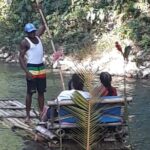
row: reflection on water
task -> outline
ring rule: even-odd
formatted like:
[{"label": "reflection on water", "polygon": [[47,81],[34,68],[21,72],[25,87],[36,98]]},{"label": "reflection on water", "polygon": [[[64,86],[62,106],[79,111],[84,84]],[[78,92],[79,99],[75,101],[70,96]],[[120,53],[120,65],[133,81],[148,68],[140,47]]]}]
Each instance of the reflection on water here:
[{"label": "reflection on water", "polygon": [[[149,98],[150,94],[150,84],[149,80],[145,80],[137,81],[132,79],[128,79],[126,83],[127,83],[127,93],[129,96],[133,96],[133,102],[129,107],[129,113],[135,115],[131,123],[130,121],[130,138],[135,150],[149,150],[150,144],[150,125],[149,127],[150,121],[150,102]],[[1,64],[0,65],[0,86],[1,84],[0,93],[0,97],[6,98],[7,97],[13,97],[23,102],[26,94],[26,82],[24,78],[24,74],[20,67],[15,65]],[[39,144],[35,144],[35,142],[30,141],[22,140],[22,138],[11,131],[3,127],[0,127],[0,150],[31,150],[29,149],[36,150],[44,150],[43,146]],[[59,74],[49,73],[47,75],[47,91],[45,95],[45,99],[48,100],[55,98],[61,90],[61,84]],[[115,78],[113,84],[117,89],[122,96],[124,88],[124,87],[122,78]],[[33,100],[33,105],[35,106],[37,105],[36,96],[37,95],[34,95]],[[66,77],[65,75],[65,84],[68,78],[68,74]]]},{"label": "reflection on water", "polygon": [[[129,114],[134,116],[132,120],[129,124],[130,130],[130,140],[133,146],[134,150],[149,150],[150,148],[150,125],[149,127],[150,123],[150,99],[149,101],[150,93],[150,81],[148,80],[141,80],[137,81],[132,79],[127,79],[127,93],[128,95],[133,97],[133,101],[129,106],[128,108]],[[123,83],[122,81],[118,82],[114,84],[118,87],[118,90],[122,88],[119,87],[122,87]],[[120,91],[122,94],[123,89]]]},{"label": "reflection on water", "polygon": [[131,124],[132,138],[134,144],[136,148],[136,150],[149,150],[150,146],[150,125],[149,127],[150,123],[150,99],[149,101],[150,93],[150,82],[146,80],[142,80],[144,81],[137,82],[134,85],[133,94],[134,92],[134,100],[132,105],[130,108],[130,112],[131,114],[135,114],[135,116],[134,120]]}]

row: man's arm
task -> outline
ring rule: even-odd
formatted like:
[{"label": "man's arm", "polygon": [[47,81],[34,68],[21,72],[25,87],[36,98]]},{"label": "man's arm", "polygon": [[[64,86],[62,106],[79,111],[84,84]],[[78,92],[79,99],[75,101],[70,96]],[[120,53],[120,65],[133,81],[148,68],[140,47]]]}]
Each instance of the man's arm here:
[{"label": "man's arm", "polygon": [[[36,36],[40,37],[40,36],[44,34],[46,28],[45,27],[44,20],[43,22],[42,15],[41,18],[41,26],[39,28],[36,32]],[[41,15],[42,11],[42,1],[36,1],[36,4],[34,6],[35,11],[39,13]],[[44,16],[43,15],[43,17],[44,17]]]},{"label": "man's arm", "polygon": [[21,43],[20,47],[19,60],[21,68],[23,69],[26,74],[26,75],[28,78],[32,78],[32,75],[28,70],[26,66],[25,55],[27,51],[28,48],[27,47],[26,41],[24,39]]},{"label": "man's arm", "polygon": [[45,27],[44,23],[42,21],[42,24],[36,32],[36,36],[40,37],[41,36],[44,34],[46,28]]},{"label": "man's arm", "polygon": [[27,72],[26,63],[25,59],[25,55],[27,51],[25,40],[23,40],[20,45],[20,50],[19,57],[19,61],[22,69],[26,72]]}]

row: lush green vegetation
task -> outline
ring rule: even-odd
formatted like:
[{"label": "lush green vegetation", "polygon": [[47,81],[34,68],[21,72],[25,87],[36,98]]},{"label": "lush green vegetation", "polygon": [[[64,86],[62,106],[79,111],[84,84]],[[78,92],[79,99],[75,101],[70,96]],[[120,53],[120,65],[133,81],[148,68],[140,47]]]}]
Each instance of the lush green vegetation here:
[{"label": "lush green vegetation", "polygon": [[[149,33],[150,35],[150,19],[148,15],[149,11],[149,0],[113,0],[42,0],[42,8],[46,18],[53,37],[54,42],[65,46],[67,52],[77,51],[83,49],[87,49],[89,46],[94,45],[101,40],[103,33],[108,33],[115,30],[115,33],[119,34],[121,39],[127,38],[131,39],[139,46],[145,50],[149,49],[150,38]],[[35,8],[35,0],[11,0],[0,1],[0,35],[1,47],[6,46],[9,51],[14,51],[18,50],[18,45],[24,35],[23,28],[26,22],[33,22],[37,27],[40,22],[40,17]],[[50,47],[49,40],[45,33],[44,40],[48,50]]]}]

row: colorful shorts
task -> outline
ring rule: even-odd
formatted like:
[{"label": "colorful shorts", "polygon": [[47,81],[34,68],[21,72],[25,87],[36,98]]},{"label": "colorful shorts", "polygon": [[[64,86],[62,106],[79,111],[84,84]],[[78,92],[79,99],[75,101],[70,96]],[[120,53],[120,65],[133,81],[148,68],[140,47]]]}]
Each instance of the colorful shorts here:
[{"label": "colorful shorts", "polygon": [[29,72],[31,72],[33,76],[32,75],[32,79],[26,79],[27,81],[27,92],[30,93],[36,93],[37,90],[39,92],[37,93],[42,93],[46,92],[46,72],[44,64],[43,63],[41,64],[27,64],[27,68]]}]

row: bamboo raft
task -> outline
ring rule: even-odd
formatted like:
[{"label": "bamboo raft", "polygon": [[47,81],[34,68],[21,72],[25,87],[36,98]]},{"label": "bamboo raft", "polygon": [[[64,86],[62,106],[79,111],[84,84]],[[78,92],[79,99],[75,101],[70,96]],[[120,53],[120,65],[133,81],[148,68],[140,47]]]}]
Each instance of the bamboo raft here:
[{"label": "bamboo raft", "polygon": [[[53,117],[51,121],[45,122],[39,122],[38,115],[37,117],[37,112],[32,108],[31,113],[30,111],[31,117],[31,124],[26,124],[25,121],[26,113],[25,109],[25,105],[15,99],[0,99],[0,119],[3,124],[6,125],[11,128],[17,128],[22,129],[34,137],[34,139],[39,140],[37,139],[41,138],[49,142],[50,143],[54,143],[54,142],[59,140],[59,136],[60,132],[62,134],[66,132],[61,132],[75,127],[77,126],[75,124],[71,125],[60,124],[54,123],[54,120],[57,119]],[[48,106],[52,108],[56,108],[58,105],[61,107],[65,106],[69,106],[74,105],[71,100],[67,100],[65,101],[59,102],[59,104],[55,102],[56,101],[48,101]],[[109,100],[111,99],[105,99],[105,101],[101,101],[102,104],[117,105],[119,104],[124,105],[124,99],[123,97],[121,98],[116,98]],[[112,143],[113,142],[113,144],[111,147],[115,147],[116,150],[119,149],[121,149],[122,145],[123,144],[116,144],[119,142],[114,141],[110,141],[112,140],[112,138],[110,139],[106,138],[106,142],[102,143],[101,143],[100,147],[102,147],[104,146],[105,149],[108,143]],[[128,98],[127,101],[128,103],[132,101],[132,98]],[[119,124],[109,124],[109,126],[111,125],[120,126]],[[62,135],[61,135],[62,137],[64,136]],[[108,150],[110,149],[108,148],[107,148]],[[109,145],[110,148],[110,144]]]},{"label": "bamboo raft", "polygon": [[32,108],[31,113],[30,111],[31,117],[31,122],[30,124],[26,124],[25,122],[26,114],[25,107],[26,109],[25,105],[18,101],[19,100],[13,99],[0,99],[0,119],[2,124],[10,128],[17,128],[22,129],[33,135],[34,135],[33,129],[35,128],[35,124],[39,121],[37,116],[37,112]]},{"label": "bamboo raft", "polygon": [[[128,135],[128,125],[126,124],[125,117],[125,106],[126,102],[128,105],[131,101],[132,103],[132,97],[126,97],[128,98],[117,96],[119,97],[115,97],[115,96],[111,98],[107,98],[107,97],[101,99],[101,101],[97,102],[99,104],[105,106],[105,110],[118,106],[121,108],[121,116],[115,116],[121,118],[125,121],[121,122],[115,122],[99,124],[101,126],[102,126],[107,129],[109,127],[116,127],[116,131],[108,131],[103,137],[103,141],[98,144],[99,148],[97,146],[97,149],[109,150],[113,150],[130,149],[131,144],[127,145],[126,144],[126,135]],[[58,119],[58,120],[62,120],[67,118],[70,117],[67,113],[66,116],[59,116],[57,119],[56,117],[52,115],[49,124],[47,125],[50,132],[55,135],[57,134],[57,137],[61,132],[61,136],[68,139],[70,135],[67,135],[66,131],[73,129],[71,128],[76,128],[76,123],[74,123],[68,124],[70,123],[65,124],[65,122],[60,124],[54,122]],[[58,101],[60,102],[52,101],[48,101],[48,105],[51,109],[51,114],[54,114],[52,109],[59,108],[59,109],[71,106],[75,106],[75,105],[72,100],[65,100],[63,101]],[[55,137],[53,136],[52,136],[53,138]],[[72,148],[73,147],[69,148],[72,149]]]}]

